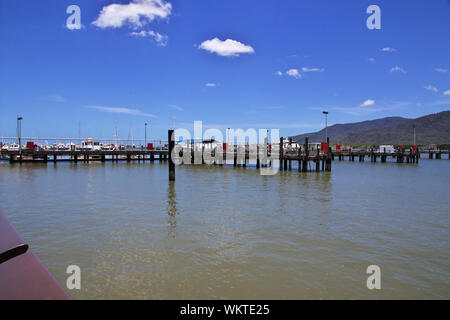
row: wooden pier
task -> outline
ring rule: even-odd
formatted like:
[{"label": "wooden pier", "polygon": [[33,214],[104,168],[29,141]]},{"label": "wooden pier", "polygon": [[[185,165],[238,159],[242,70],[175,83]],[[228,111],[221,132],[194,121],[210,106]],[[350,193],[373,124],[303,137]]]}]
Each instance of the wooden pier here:
[{"label": "wooden pier", "polygon": [[[71,162],[75,163],[82,162],[87,163],[93,161],[101,162],[112,161],[151,161],[169,162],[169,181],[175,181],[175,164],[217,165],[222,166],[226,164],[236,167],[242,167],[253,166],[257,168],[273,168],[283,171],[292,171],[293,163],[297,163],[297,171],[302,172],[314,171],[318,172],[322,171],[331,172],[331,161],[342,161],[346,159],[351,162],[365,162],[367,158],[373,163],[379,162],[386,163],[390,157],[391,162],[411,164],[419,163],[420,155],[427,154],[429,159],[442,159],[441,154],[449,154],[449,150],[436,150],[404,149],[393,152],[383,152],[373,149],[357,150],[333,150],[329,147],[325,150],[311,148],[307,136],[303,145],[284,143],[281,137],[279,143],[270,145],[247,145],[231,146],[222,151],[222,144],[210,149],[206,142],[189,143],[184,146],[176,145],[173,139],[173,130],[168,131],[168,148],[152,149],[136,148],[128,150],[34,150],[24,149],[20,151],[2,151],[2,156],[8,156],[10,163],[25,163]],[[175,148],[178,155],[174,160],[171,156]],[[217,157],[216,152],[220,153]]]},{"label": "wooden pier", "polygon": [[41,162],[45,163],[50,162],[86,162],[97,161],[101,162],[112,161],[157,161],[168,161],[168,154],[167,150],[152,150],[138,149],[136,150],[99,151],[83,151],[79,150],[75,151],[47,150],[36,151],[32,150],[12,151],[3,151],[1,155],[9,156],[9,163],[18,163],[32,162],[34,163]]}]

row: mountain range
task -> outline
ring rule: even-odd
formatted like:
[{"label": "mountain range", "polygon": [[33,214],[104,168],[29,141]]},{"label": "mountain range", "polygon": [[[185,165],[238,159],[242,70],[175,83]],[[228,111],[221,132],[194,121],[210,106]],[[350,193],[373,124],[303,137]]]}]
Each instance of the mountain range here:
[{"label": "mountain range", "polygon": [[[446,144],[450,144],[450,111],[445,111],[428,115],[414,119],[398,117],[390,117],[373,120],[354,123],[338,124],[328,127],[328,136],[330,139],[330,144],[355,145],[379,145],[384,144],[405,145],[409,145],[413,144],[414,138],[414,126],[416,134],[416,143],[420,145],[435,144],[441,145]],[[291,137],[295,142],[302,143],[307,135],[310,142],[318,142],[325,141],[325,128],[317,132],[298,135]]]}]

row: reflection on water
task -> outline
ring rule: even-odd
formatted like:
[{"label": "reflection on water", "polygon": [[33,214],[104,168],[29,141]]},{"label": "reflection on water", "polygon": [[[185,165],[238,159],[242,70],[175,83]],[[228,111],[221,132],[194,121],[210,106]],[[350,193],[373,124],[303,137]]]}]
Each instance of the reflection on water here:
[{"label": "reflection on water", "polygon": [[169,228],[168,226],[169,232],[169,236],[175,236],[176,222],[176,215],[178,214],[177,207],[176,198],[175,183],[174,181],[170,181],[169,183],[168,181],[168,186],[167,197],[168,201],[167,203],[169,219],[168,220]]},{"label": "reflection on water", "polygon": [[[66,280],[65,270],[69,264],[80,265],[82,272],[82,290],[69,293],[75,298],[98,299],[134,298],[139,299],[219,299],[386,298],[449,298],[449,253],[450,199],[448,190],[449,160],[422,161],[417,165],[397,164],[333,162],[333,171],[329,173],[298,173],[295,163],[291,172],[281,172],[274,176],[262,176],[253,168],[189,166],[177,167],[177,181],[169,184],[166,164],[155,163],[78,163],[18,164],[0,163],[0,205],[22,236],[63,286]],[[366,288],[366,267],[373,264],[380,265],[382,274],[382,291],[371,291]]]}]

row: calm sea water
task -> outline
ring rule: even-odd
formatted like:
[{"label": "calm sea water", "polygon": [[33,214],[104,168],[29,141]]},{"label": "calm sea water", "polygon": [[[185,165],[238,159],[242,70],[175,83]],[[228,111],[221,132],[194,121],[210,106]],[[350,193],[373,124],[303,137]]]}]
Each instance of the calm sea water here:
[{"label": "calm sea water", "polygon": [[[257,170],[249,168],[191,166],[177,167],[177,182],[169,185],[167,165],[157,163],[98,163],[18,164],[0,163],[0,206],[21,235],[60,283],[65,287],[67,265],[79,265],[82,272],[82,290],[68,292],[76,299],[293,299],[427,298],[450,299],[450,262],[449,258],[450,222],[450,160],[422,160],[418,165],[334,162],[332,173],[312,173],[283,172],[275,176],[261,176]],[[368,290],[366,286],[366,267],[374,264],[381,267],[381,290]]]}]

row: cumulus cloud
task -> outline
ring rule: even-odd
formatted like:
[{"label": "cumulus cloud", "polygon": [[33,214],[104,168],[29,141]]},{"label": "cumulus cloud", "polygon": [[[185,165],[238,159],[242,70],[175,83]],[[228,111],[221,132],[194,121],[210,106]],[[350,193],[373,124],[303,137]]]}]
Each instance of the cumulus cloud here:
[{"label": "cumulus cloud", "polygon": [[148,113],[143,112],[137,109],[123,108],[106,107],[102,106],[88,106],[88,108],[97,110],[102,112],[115,113],[130,115],[138,116],[155,117],[157,117],[155,115]]},{"label": "cumulus cloud", "polygon": [[380,49],[380,51],[385,52],[393,52],[397,51],[397,49],[388,47],[387,47]]},{"label": "cumulus cloud", "polygon": [[208,87],[215,87],[218,86],[214,83],[206,83],[205,86]]},{"label": "cumulus cloud", "polygon": [[300,79],[302,76],[301,75],[297,69],[291,69],[286,72],[287,75],[293,77],[297,79]]},{"label": "cumulus cloud", "polygon": [[435,71],[441,73],[445,73],[449,70],[442,68],[436,68]]},{"label": "cumulus cloud", "polygon": [[394,66],[396,67],[391,68],[390,72],[400,72],[405,74],[407,73],[406,70],[398,66]]},{"label": "cumulus cloud", "polygon": [[303,67],[302,70],[304,72],[322,72],[325,70],[322,68],[311,68]]},{"label": "cumulus cloud", "polygon": [[435,86],[429,85],[428,85],[424,87],[425,89],[433,92],[438,92],[438,90]]},{"label": "cumulus cloud", "polygon": [[230,39],[223,41],[216,37],[216,38],[209,40],[204,41],[198,48],[208,51],[212,53],[215,53],[220,56],[238,56],[245,53],[253,53],[255,52],[253,48],[238,41]]},{"label": "cumulus cloud", "polygon": [[365,101],[360,105],[362,107],[366,107],[371,106],[375,104],[375,101],[371,99],[369,99]]},{"label": "cumulus cloud", "polygon": [[127,4],[113,4],[103,7],[97,19],[92,23],[99,28],[118,28],[128,24],[134,28],[139,28],[158,18],[165,19],[169,17],[171,13],[172,7],[171,3],[166,2],[163,0],[134,0]]},{"label": "cumulus cloud", "polygon": [[280,71],[277,71],[275,74],[279,76],[282,76],[284,74]]},{"label": "cumulus cloud", "polygon": [[137,32],[133,32],[129,33],[133,36],[138,37],[152,37],[155,42],[156,42],[158,46],[166,46],[168,42],[168,36],[166,35],[161,34],[157,32],[151,31],[153,30],[147,31],[141,30],[143,31]]},{"label": "cumulus cloud", "polygon": [[450,90],[447,90],[442,94],[450,96]]}]

